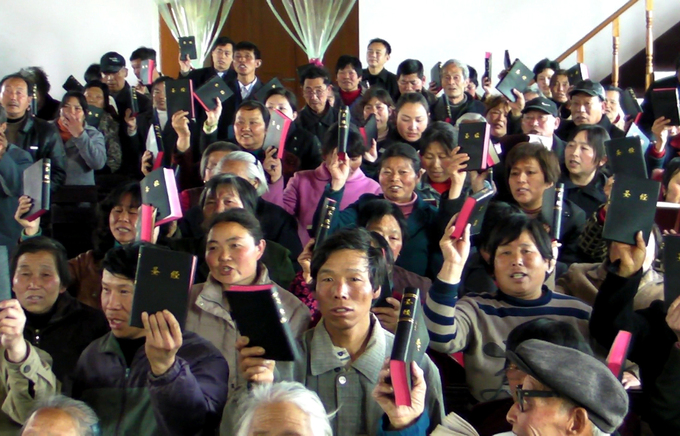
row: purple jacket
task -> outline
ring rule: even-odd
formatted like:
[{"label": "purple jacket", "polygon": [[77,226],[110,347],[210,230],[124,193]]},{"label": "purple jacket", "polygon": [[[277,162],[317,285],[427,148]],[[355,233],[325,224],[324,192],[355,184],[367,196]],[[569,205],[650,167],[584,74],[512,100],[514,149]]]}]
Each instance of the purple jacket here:
[{"label": "purple jacket", "polygon": [[[303,246],[311,239],[306,228],[312,225],[315,210],[327,184],[331,182],[331,176],[324,162],[314,170],[298,171],[288,183],[283,193],[283,206],[286,211],[298,219],[298,233]],[[340,211],[356,201],[364,194],[382,194],[380,186],[376,181],[365,176],[361,169],[357,169],[348,179],[345,186],[343,198],[340,203]]]}]

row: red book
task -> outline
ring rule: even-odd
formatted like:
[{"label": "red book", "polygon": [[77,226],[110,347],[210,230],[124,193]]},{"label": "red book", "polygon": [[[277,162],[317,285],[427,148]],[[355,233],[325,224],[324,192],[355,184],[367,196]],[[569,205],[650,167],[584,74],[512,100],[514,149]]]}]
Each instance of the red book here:
[{"label": "red book", "polygon": [[153,73],[155,66],[155,61],[151,59],[141,61],[140,72],[140,79],[144,85],[149,85],[153,84]]},{"label": "red book", "polygon": [[451,237],[453,240],[461,238],[468,223],[472,224],[470,234],[474,235],[480,232],[487,206],[489,202],[495,193],[492,189],[484,189],[470,196],[466,199],[462,208],[457,217],[454,225],[455,227]]},{"label": "red book", "polygon": [[629,332],[621,330],[617,335],[613,343],[607,358],[606,360],[608,368],[610,369],[617,378],[621,379],[623,372],[625,363],[632,338],[632,334]]},{"label": "red book", "polygon": [[153,206],[142,204],[141,207],[141,213],[137,236],[138,234],[137,240],[145,242],[152,242],[153,233],[154,229],[154,215]]}]

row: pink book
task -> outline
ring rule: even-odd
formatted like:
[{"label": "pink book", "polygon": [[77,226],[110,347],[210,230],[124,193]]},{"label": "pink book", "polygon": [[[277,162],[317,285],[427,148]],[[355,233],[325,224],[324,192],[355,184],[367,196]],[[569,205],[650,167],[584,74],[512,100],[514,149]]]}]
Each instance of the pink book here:
[{"label": "pink book", "polygon": [[142,204],[141,207],[141,212],[140,225],[138,231],[138,240],[145,242],[152,242],[153,232],[154,227],[153,212],[153,206]]},{"label": "pink book", "polygon": [[606,360],[607,366],[617,378],[621,379],[630,344],[632,339],[632,334],[629,332],[621,330],[616,336]]}]

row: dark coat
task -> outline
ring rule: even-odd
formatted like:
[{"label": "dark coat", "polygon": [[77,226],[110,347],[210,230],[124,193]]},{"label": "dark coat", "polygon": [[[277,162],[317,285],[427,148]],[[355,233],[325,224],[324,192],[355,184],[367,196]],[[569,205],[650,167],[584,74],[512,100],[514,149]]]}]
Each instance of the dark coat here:
[{"label": "dark coat", "polygon": [[36,161],[47,157],[51,160],[51,191],[54,192],[66,181],[66,156],[64,146],[60,135],[56,127],[47,121],[27,115],[24,125],[17,133],[16,141],[16,145],[29,153],[35,162]]},{"label": "dark coat", "polygon": [[[611,139],[625,138],[625,132],[619,128],[612,124],[608,117],[603,113],[601,120],[597,124],[604,128],[608,133]],[[567,141],[577,127],[573,120],[563,120],[555,133],[563,140]]]},{"label": "dark coat", "polygon": [[31,156],[28,152],[21,149],[15,145],[10,144],[5,152],[0,159],[0,245],[6,246],[10,253],[18,241],[23,228],[14,218],[14,214],[18,206],[18,198],[23,194],[23,171],[33,163]]},{"label": "dark coat", "polygon": [[[125,121],[125,114],[127,109],[131,109],[132,105],[132,100],[130,90],[130,85],[126,82],[123,89],[114,96],[118,112],[116,120],[119,124],[119,135],[122,152],[122,163],[119,172],[136,178],[140,177],[141,173],[140,169],[141,165],[141,156],[144,150],[139,148],[139,144],[135,143],[127,134],[127,124]],[[147,114],[152,113],[153,107],[150,99],[145,95],[135,91],[139,108],[138,120],[142,119]]]},{"label": "dark coat", "polygon": [[388,71],[384,68],[376,75],[371,74],[368,68],[365,68],[362,73],[362,80],[367,81],[370,87],[379,87],[385,89],[390,95],[395,103],[395,105],[399,94],[399,90],[397,82],[397,77],[395,74]]},{"label": "dark coat", "polygon": [[641,108],[643,112],[638,123],[640,129],[649,135],[651,135],[651,128],[655,120],[664,114],[655,113],[651,97],[654,89],[673,88],[677,88],[680,92],[680,80],[677,75],[676,75],[653,82],[652,84],[646,91]]},{"label": "dark coat", "polygon": [[595,211],[599,209],[599,207],[607,202],[607,197],[604,193],[603,189],[608,179],[604,173],[598,170],[593,179],[588,185],[581,187],[576,185],[570,180],[568,170],[563,167],[560,182],[564,183],[565,187],[565,199],[569,200],[578,206],[584,211],[587,218],[591,217]]},{"label": "dark coat", "polygon": [[467,113],[473,113],[484,114],[485,110],[484,104],[465,93],[467,100],[459,106],[454,109],[452,106],[449,117],[449,110],[447,110],[447,106],[449,103],[449,99],[444,95],[438,98],[434,105],[430,109],[431,116],[433,121],[444,121],[454,125],[459,117]]},{"label": "dark coat", "polygon": [[327,106],[325,113],[320,116],[313,112],[308,106],[299,111],[298,116],[295,122],[299,128],[303,129],[315,135],[320,142],[323,143],[325,133],[332,124],[337,123],[338,119],[338,110],[328,105]]}]

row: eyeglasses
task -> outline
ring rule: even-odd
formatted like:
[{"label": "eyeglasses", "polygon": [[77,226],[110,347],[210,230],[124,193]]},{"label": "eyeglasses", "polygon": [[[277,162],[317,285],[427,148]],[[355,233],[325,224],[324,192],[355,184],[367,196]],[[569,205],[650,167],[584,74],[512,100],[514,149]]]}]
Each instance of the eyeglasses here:
[{"label": "eyeglasses", "polygon": [[309,97],[315,96],[318,98],[322,97],[326,92],[326,89],[314,89],[316,90],[309,89],[305,89],[303,92],[304,96]]},{"label": "eyeglasses", "polygon": [[516,399],[521,411],[524,412],[525,410],[525,398],[551,398],[560,397],[560,395],[553,391],[531,390],[526,390],[522,389],[522,386],[518,386],[516,390]]}]

